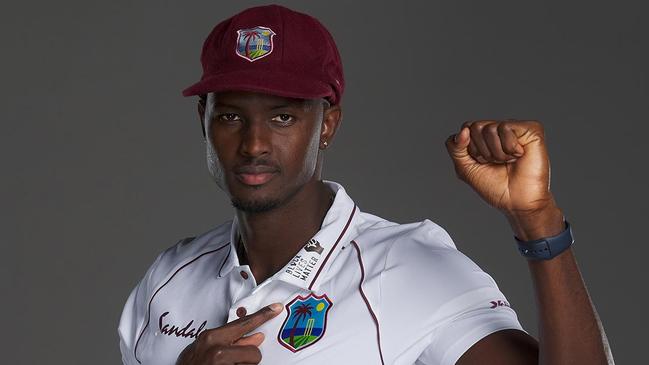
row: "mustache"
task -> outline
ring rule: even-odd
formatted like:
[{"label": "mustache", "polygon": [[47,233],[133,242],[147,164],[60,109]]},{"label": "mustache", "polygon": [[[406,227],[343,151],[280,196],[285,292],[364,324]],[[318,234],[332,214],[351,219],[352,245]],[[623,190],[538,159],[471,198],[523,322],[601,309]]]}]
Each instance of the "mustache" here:
[{"label": "mustache", "polygon": [[250,174],[271,173],[275,173],[280,171],[279,166],[268,159],[259,158],[257,159],[252,159],[236,165],[232,170],[237,174]]}]

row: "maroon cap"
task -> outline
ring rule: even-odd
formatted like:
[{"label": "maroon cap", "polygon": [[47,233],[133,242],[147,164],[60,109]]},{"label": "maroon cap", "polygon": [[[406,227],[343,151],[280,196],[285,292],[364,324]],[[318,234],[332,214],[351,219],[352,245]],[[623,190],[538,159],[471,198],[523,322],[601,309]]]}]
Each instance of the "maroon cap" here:
[{"label": "maroon cap", "polygon": [[309,99],[323,97],[333,104],[340,103],[344,88],[344,80],[341,59],[332,36],[320,22],[311,16],[276,5],[267,5],[247,9],[220,23],[215,27],[204,42],[201,57],[203,75],[200,81],[183,91],[184,96],[199,95],[213,92],[235,90],[262,92],[280,96]]}]

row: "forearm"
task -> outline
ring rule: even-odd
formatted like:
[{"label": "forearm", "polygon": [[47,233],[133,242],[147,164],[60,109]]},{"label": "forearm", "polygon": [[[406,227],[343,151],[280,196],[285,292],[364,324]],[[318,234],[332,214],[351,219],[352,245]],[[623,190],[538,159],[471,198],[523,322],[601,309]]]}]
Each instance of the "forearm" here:
[{"label": "forearm", "polygon": [[[613,362],[603,328],[591,301],[571,249],[569,249],[550,260],[528,261],[537,302],[539,325],[539,364],[608,364]],[[564,229],[563,216],[559,208],[553,207],[546,211],[530,216],[523,217],[512,215],[506,215],[515,234],[520,240],[530,240],[557,235]]]}]

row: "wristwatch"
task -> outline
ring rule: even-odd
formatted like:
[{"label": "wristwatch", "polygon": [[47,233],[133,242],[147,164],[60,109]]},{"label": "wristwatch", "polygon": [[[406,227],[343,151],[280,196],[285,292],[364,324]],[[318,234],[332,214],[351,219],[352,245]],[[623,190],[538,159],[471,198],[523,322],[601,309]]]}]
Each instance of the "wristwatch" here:
[{"label": "wristwatch", "polygon": [[556,236],[548,237],[530,241],[521,241],[515,235],[514,237],[518,245],[518,249],[522,256],[532,260],[550,260],[569,248],[574,242],[574,240],[571,227],[567,220],[564,220],[565,224],[565,230]]}]

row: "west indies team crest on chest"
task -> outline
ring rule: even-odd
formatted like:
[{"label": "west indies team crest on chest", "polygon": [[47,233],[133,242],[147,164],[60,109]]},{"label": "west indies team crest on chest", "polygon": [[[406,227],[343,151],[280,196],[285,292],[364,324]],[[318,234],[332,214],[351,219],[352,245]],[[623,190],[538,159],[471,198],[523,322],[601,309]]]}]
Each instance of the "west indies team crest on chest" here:
[{"label": "west indies team crest on chest", "polygon": [[241,29],[237,31],[238,36],[237,41],[236,54],[241,57],[251,62],[258,60],[270,54],[273,50],[273,37],[276,33],[272,31],[269,27],[257,26],[256,27],[245,29]]},{"label": "west indies team crest on chest", "polygon": [[299,351],[313,344],[322,338],[325,333],[327,314],[333,303],[325,294],[319,296],[311,293],[305,297],[299,295],[286,305],[288,314],[278,334],[278,341],[285,347],[293,352]]}]

